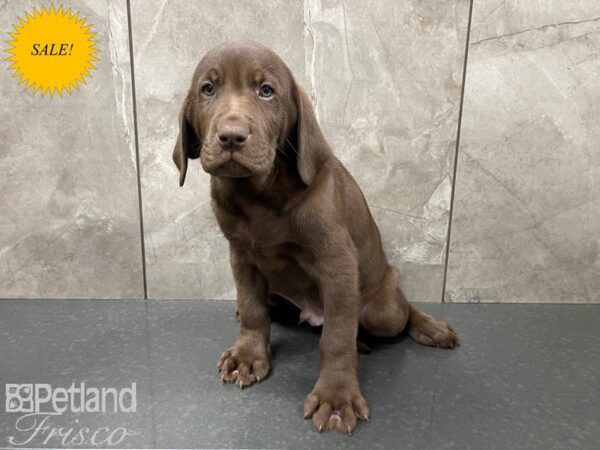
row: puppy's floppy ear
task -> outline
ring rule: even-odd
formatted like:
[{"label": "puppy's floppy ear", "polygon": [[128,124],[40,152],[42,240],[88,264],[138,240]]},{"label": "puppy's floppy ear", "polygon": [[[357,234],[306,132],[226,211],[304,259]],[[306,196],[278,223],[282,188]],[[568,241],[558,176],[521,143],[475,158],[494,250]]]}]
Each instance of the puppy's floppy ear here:
[{"label": "puppy's floppy ear", "polygon": [[312,183],[320,168],[328,158],[332,156],[332,152],[319,126],[309,97],[299,85],[295,82],[294,91],[294,95],[297,111],[296,138],[297,160],[297,166],[299,174],[302,180],[307,186]]},{"label": "puppy's floppy ear", "polygon": [[202,146],[202,142],[190,122],[191,108],[191,98],[189,92],[180,111],[179,119],[180,127],[179,134],[173,152],[173,159],[180,173],[179,185],[183,186],[186,175],[188,163],[188,159],[197,159],[200,155],[200,150]]}]

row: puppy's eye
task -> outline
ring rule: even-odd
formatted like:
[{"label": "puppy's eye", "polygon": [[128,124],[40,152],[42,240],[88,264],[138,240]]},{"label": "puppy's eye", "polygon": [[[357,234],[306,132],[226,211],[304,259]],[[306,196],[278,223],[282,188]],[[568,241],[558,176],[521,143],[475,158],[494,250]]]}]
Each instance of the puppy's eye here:
[{"label": "puppy's eye", "polygon": [[268,84],[262,84],[259,89],[259,96],[266,99],[272,98],[274,94],[274,90],[273,87]]},{"label": "puppy's eye", "polygon": [[201,88],[201,92],[205,95],[210,97],[211,96],[215,95],[216,91],[216,89],[212,83],[205,83]]}]

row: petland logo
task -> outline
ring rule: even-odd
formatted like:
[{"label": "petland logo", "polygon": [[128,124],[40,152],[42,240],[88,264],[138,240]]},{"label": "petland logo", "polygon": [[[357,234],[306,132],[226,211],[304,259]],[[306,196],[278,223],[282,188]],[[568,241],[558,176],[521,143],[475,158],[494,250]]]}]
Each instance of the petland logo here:
[{"label": "petland logo", "polygon": [[63,423],[59,426],[53,423],[53,419],[62,417],[65,412],[74,414],[89,413],[111,414],[116,413],[137,413],[136,385],[134,381],[131,386],[119,389],[112,387],[89,387],[82,383],[78,384],[72,383],[68,388],[56,387],[43,383],[21,384],[8,383],[5,387],[5,412],[10,413],[22,413],[15,421],[16,434],[8,437],[8,442],[14,446],[52,445],[73,446],[115,446],[123,443],[125,438],[139,434],[122,426],[112,429],[105,426],[94,428],[81,425],[79,419],[74,419],[75,427]]}]

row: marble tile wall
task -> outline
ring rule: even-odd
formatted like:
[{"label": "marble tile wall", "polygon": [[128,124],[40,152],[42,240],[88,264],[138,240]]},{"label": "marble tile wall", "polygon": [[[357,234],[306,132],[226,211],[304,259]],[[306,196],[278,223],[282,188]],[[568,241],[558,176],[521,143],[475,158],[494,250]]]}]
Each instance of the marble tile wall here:
[{"label": "marble tile wall", "polygon": [[600,302],[600,4],[596,1],[544,2],[544,7],[524,1],[475,0],[473,12],[451,234],[446,300],[476,302]]},{"label": "marble tile wall", "polygon": [[[361,185],[382,233],[387,255],[400,270],[406,295],[413,301],[496,302],[600,302],[600,266],[600,121],[600,6],[592,0],[550,1],[542,8],[521,0],[473,0],[472,26],[468,34],[469,0],[346,1],[336,0],[202,1],[130,0],[133,54],[129,54],[127,0],[67,2],[89,18],[98,34],[101,59],[86,86],[73,96],[40,98],[18,87],[7,70],[0,70],[0,142],[0,297],[144,298],[144,263],[148,298],[226,299],[236,296],[227,258],[227,244],[216,224],[209,204],[208,177],[194,161],[182,189],[170,157],[177,132],[177,114],[196,63],[207,50],[225,40],[251,38],[270,46],[284,58],[313,99],[321,126],[337,154]],[[32,2],[2,2],[0,22],[4,31]],[[134,61],[140,174],[136,170],[130,57]],[[455,153],[467,34],[470,38],[459,150]],[[142,260],[137,175],[141,178],[145,255]],[[458,159],[454,193],[452,176],[457,153]]]},{"label": "marble tile wall", "polygon": [[[119,0],[102,1],[87,0],[62,3],[76,9],[85,17],[97,33],[99,56],[93,75],[80,90],[72,95],[41,97],[23,89],[4,66],[0,72],[0,285],[0,297],[85,298],[140,298],[144,296],[141,257],[141,243],[137,191],[126,2]],[[0,29],[4,32],[13,31],[11,26],[25,11],[41,4],[37,1],[15,2],[0,2]]]},{"label": "marble tile wall", "polygon": [[390,2],[298,1],[271,0],[258,7],[252,2],[229,1],[192,3],[132,1],[133,32],[140,142],[149,297],[166,298],[232,298],[235,294],[228,264],[227,245],[216,224],[209,205],[208,178],[195,161],[183,188],[177,187],[178,175],[170,157],[177,131],[177,113],[197,62],[209,48],[225,40],[252,38],[270,46],[282,56],[313,99],[322,128],[335,151],[360,183],[381,229],[389,257],[402,270],[404,287],[410,299],[424,301],[441,300],[450,192],[450,175],[457,123],[469,4],[467,0]]}]

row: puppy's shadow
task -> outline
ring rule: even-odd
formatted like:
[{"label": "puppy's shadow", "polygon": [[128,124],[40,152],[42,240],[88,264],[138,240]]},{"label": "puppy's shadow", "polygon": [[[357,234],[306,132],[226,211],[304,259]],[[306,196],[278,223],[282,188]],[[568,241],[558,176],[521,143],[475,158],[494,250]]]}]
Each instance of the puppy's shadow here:
[{"label": "puppy's shadow", "polygon": [[274,361],[278,359],[280,351],[284,358],[289,357],[304,356],[308,357],[318,349],[321,327],[313,327],[306,323],[300,323],[300,311],[293,305],[287,303],[289,302],[283,302],[271,307],[270,314],[273,327],[273,336],[271,342],[271,355]]},{"label": "puppy's shadow", "polygon": [[[288,302],[281,302],[271,307],[271,319],[274,326],[275,335],[271,342],[271,352],[273,360],[279,359],[279,353],[283,358],[293,356],[304,356],[309,357],[313,354],[318,355],[318,348],[322,327],[313,327],[306,323],[300,323],[300,311],[293,305]],[[363,328],[359,327],[357,343],[357,348],[360,355],[360,365],[369,366],[369,359],[377,359],[381,356],[394,352],[400,356],[404,352],[398,352],[394,346],[407,344],[409,340],[406,331],[394,337],[376,337],[369,334]],[[400,365],[402,361],[397,361]]]}]

